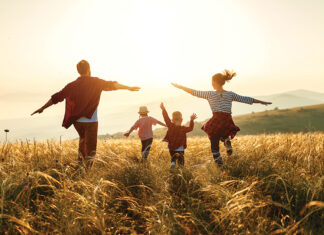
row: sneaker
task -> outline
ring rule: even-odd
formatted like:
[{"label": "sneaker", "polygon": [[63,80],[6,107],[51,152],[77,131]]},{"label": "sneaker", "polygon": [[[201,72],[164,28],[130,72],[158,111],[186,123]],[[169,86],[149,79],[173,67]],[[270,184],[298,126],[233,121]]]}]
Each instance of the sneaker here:
[{"label": "sneaker", "polygon": [[221,156],[217,157],[219,158],[214,159],[215,163],[219,165],[217,166],[222,166],[223,165],[223,161]]},{"label": "sneaker", "polygon": [[218,164],[218,166],[222,166],[223,165],[223,161],[221,156],[219,152],[213,154],[214,162]]},{"label": "sneaker", "polygon": [[228,156],[232,155],[233,151],[231,144],[230,138],[228,138],[224,140],[224,143],[226,150]]}]

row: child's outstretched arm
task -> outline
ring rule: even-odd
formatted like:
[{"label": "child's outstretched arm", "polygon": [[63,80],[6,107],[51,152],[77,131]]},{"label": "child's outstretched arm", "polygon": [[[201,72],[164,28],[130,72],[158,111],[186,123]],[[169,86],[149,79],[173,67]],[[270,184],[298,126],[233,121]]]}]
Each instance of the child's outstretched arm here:
[{"label": "child's outstretched arm", "polygon": [[162,114],[166,124],[166,126],[170,126],[172,124],[167,112],[164,106],[163,101],[160,105],[160,107],[162,110]]},{"label": "child's outstretched arm", "polygon": [[190,122],[189,127],[186,127],[186,132],[189,132],[193,130],[194,126],[194,120],[197,119],[197,115],[194,113],[193,113],[190,118]]},{"label": "child's outstretched arm", "polygon": [[186,92],[192,95],[194,94],[194,90],[190,88],[185,87],[181,85],[175,83],[171,83],[173,86]]},{"label": "child's outstretched arm", "polygon": [[138,127],[138,121],[136,122],[135,123],[130,129],[128,132],[124,133],[124,136],[127,137],[132,133],[132,131],[136,130]]},{"label": "child's outstretched arm", "polygon": [[162,126],[167,127],[167,125],[157,120],[157,122],[156,123]]}]

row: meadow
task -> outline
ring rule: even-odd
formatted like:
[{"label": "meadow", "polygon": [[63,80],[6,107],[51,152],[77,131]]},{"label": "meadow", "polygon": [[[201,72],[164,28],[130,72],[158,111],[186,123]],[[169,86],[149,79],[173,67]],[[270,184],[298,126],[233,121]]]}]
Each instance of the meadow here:
[{"label": "meadow", "polygon": [[254,135],[241,135],[233,140],[234,154],[226,157],[223,146],[221,148],[224,159],[224,166],[221,170],[213,162],[207,137],[189,137],[185,159],[185,167],[170,170],[170,158],[166,144],[155,138],[148,161],[143,163],[140,154],[140,141],[136,139],[108,139],[99,141],[96,161],[91,169],[86,169],[77,165],[77,141],[67,141],[60,143],[55,141],[35,142],[26,141],[0,145],[1,156],[0,171],[0,234],[7,234],[186,234],[320,234],[324,229],[324,133],[311,133]]}]

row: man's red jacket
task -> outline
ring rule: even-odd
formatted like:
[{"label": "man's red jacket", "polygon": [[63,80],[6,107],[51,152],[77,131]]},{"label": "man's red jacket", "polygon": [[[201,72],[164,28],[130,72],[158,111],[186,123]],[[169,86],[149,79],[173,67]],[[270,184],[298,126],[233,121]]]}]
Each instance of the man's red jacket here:
[{"label": "man's red jacket", "polygon": [[66,101],[65,114],[62,126],[68,128],[77,120],[82,117],[91,118],[97,108],[100,100],[101,92],[106,91],[115,90],[115,86],[113,85],[117,82],[103,80],[96,77],[85,76],[81,76],[74,81],[66,85],[61,91],[56,93],[52,95],[51,99],[54,104],[61,102],[65,99]]}]

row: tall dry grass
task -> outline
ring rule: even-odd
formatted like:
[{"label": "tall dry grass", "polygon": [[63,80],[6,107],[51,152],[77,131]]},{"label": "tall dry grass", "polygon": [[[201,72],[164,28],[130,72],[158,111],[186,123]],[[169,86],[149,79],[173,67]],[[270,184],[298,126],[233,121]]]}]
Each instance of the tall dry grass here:
[{"label": "tall dry grass", "polygon": [[213,163],[208,138],[189,138],[185,159],[185,167],[170,171],[170,158],[165,143],[155,139],[147,164],[141,162],[139,140],[108,140],[99,142],[97,159],[92,169],[87,170],[77,165],[77,141],[67,141],[60,144],[54,141],[37,143],[31,142],[19,142],[0,146],[1,161],[0,166],[0,226],[2,234],[48,234],[52,233],[67,234],[99,234],[112,233],[133,234],[137,233],[170,234],[278,234],[286,233],[319,234],[324,230],[324,133],[310,133],[308,134],[281,134],[275,135],[241,136],[233,140],[234,154],[228,158],[223,151],[224,169],[220,169]]}]

